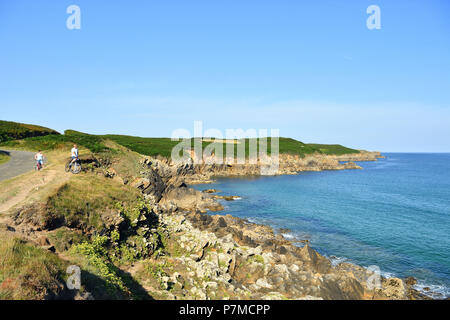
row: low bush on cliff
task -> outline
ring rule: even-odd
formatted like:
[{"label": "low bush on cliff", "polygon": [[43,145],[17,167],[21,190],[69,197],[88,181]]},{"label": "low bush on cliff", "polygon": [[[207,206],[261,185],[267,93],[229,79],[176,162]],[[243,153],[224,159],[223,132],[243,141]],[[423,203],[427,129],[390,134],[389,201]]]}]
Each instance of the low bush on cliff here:
[{"label": "low bush on cliff", "polygon": [[[131,293],[120,276],[119,269],[113,264],[108,255],[107,247],[110,240],[107,236],[95,236],[92,240],[75,245],[70,249],[70,253],[76,257],[78,255],[79,263],[83,264],[83,268],[97,276],[104,282],[103,285],[98,284],[108,292],[94,292],[94,295],[109,296],[116,298],[121,298],[128,297]],[[91,283],[94,280],[85,274],[83,279]],[[99,288],[94,289],[97,291]]]},{"label": "low bush on cliff", "polygon": [[[121,220],[116,224],[107,229],[102,230],[99,235],[93,235],[91,239],[75,245],[70,248],[69,253],[82,267],[91,273],[86,275],[88,283],[102,281],[94,289],[94,296],[101,297],[110,297],[121,299],[125,298],[146,299],[150,298],[144,289],[130,275],[119,268],[153,256],[157,257],[159,252],[163,249],[160,235],[158,231],[158,221],[143,201],[134,207],[125,207],[119,205]],[[92,278],[93,274],[98,279]]]}]

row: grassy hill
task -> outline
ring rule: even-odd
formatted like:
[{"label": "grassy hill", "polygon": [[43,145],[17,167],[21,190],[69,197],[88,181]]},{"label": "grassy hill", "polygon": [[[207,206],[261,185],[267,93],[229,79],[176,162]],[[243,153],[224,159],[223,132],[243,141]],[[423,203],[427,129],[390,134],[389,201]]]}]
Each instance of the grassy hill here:
[{"label": "grassy hill", "polygon": [[0,142],[0,146],[16,148],[35,151],[40,150],[52,150],[66,148],[71,148],[74,143],[75,143],[88,149],[95,153],[106,151],[110,150],[104,143],[104,139],[99,136],[91,135],[71,130],[66,130],[64,135],[59,134],[55,135],[37,136],[26,138],[25,139],[11,140]]},{"label": "grassy hill", "polygon": [[32,137],[51,135],[60,135],[57,131],[44,127],[35,125],[19,123],[7,121],[0,120],[0,142],[5,142],[5,141],[21,139]]},{"label": "grassy hill", "polygon": [[[12,122],[0,121],[0,133],[7,138],[0,140],[0,146],[7,146],[24,149],[33,150],[52,150],[60,148],[69,148],[74,143],[84,147],[95,153],[112,150],[107,145],[106,141],[109,140],[114,142],[137,153],[149,156],[157,156],[170,157],[172,150],[180,141],[173,141],[169,138],[150,138],[111,134],[105,135],[93,135],[72,130],[66,130],[62,135],[51,129],[38,126],[21,124]],[[290,154],[302,156],[315,153],[326,154],[334,154],[339,155],[360,152],[357,150],[338,145],[312,144],[306,144],[291,138],[279,137],[279,152],[282,154]],[[203,149],[212,143],[222,148],[224,155],[228,147],[233,147],[235,156],[237,154],[239,145],[245,144],[245,153],[248,157],[250,143],[256,139],[245,139],[214,142],[214,140],[203,139],[202,144]],[[271,152],[271,138],[267,138],[267,150],[270,155]],[[191,146],[194,146],[194,140],[199,138],[191,139]],[[258,146],[260,141],[256,141]]]},{"label": "grassy hill", "polygon": [[[176,141],[173,141],[169,138],[145,138],[120,135],[104,135],[103,138],[109,139],[129,149],[144,155],[153,156],[160,155],[166,157],[170,157],[172,149],[175,146],[180,142]],[[358,150],[352,149],[339,145],[311,144],[306,144],[291,138],[279,137],[279,154],[290,154],[302,156],[315,153],[340,155],[342,154],[359,153]],[[234,153],[237,154],[237,149],[239,144],[245,144],[246,155],[248,157],[250,141],[255,139],[242,139],[238,140],[234,140],[236,144],[230,143],[234,148]],[[204,148],[212,143],[218,144],[222,144],[224,155],[226,152],[226,143],[220,142],[208,142],[202,141],[202,147]],[[267,138],[267,150],[270,155],[271,152],[271,138]],[[193,145],[193,139],[191,139],[191,145]],[[259,141],[257,141],[257,145],[259,145]]]},{"label": "grassy hill", "polygon": [[308,146],[317,150],[324,154],[326,154],[333,155],[331,154],[338,155],[354,153],[359,153],[359,151],[354,149],[348,148],[338,144],[308,144]]}]

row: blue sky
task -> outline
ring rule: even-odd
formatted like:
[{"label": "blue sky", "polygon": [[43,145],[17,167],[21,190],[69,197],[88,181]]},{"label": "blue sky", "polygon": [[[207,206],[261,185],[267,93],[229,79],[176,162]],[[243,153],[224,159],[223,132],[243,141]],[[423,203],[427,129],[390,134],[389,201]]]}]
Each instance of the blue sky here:
[{"label": "blue sky", "polygon": [[[307,142],[338,143],[352,147],[386,151],[450,151],[450,2],[445,0],[371,1],[230,0],[102,1],[98,0],[48,1],[0,0],[0,119],[44,125],[62,131],[69,128],[92,133],[115,133],[144,136],[170,136],[174,129],[183,128],[193,131],[193,120],[202,120],[205,128],[280,129],[280,136],[289,136]],[[66,29],[66,7],[76,3],[81,9],[81,30]],[[366,26],[367,6],[377,4],[381,10],[381,30],[369,30]]]}]

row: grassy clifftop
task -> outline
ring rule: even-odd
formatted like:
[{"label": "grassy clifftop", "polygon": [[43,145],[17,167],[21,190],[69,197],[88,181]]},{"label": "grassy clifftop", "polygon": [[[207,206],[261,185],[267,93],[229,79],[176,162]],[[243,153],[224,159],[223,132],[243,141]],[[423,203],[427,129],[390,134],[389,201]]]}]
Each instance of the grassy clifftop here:
[{"label": "grassy clifftop", "polygon": [[[172,149],[175,146],[180,142],[176,141],[173,141],[169,138],[145,138],[120,135],[104,135],[103,137],[111,140],[129,149],[144,155],[151,156],[160,155],[166,157],[170,157]],[[340,155],[344,154],[359,153],[359,151],[339,145],[311,144],[306,144],[300,141],[291,138],[279,137],[279,154],[290,154],[302,156],[315,153]],[[218,142],[202,141],[202,147],[204,148],[212,143],[222,145],[224,154],[230,145],[234,148],[235,155],[240,144],[245,144],[246,155],[248,156],[249,152],[249,144],[256,139],[239,139],[226,142]],[[267,138],[267,149],[270,154],[271,151],[271,138]],[[256,141],[258,145],[260,141]]]},{"label": "grassy clifftop", "polygon": [[20,139],[4,141],[0,141],[0,146],[10,147],[35,151],[40,150],[52,150],[66,148],[71,148],[71,145],[75,143],[90,150],[95,153],[110,150],[104,143],[104,139],[99,136],[91,135],[71,130],[66,130],[64,135],[59,134],[55,135],[36,136]]},{"label": "grassy clifftop", "polygon": [[[0,145],[33,150],[41,149],[44,150],[53,150],[59,148],[66,148],[75,143],[88,149],[95,153],[109,150],[106,140],[112,141],[132,151],[148,156],[157,156],[170,157],[172,150],[180,141],[173,141],[169,138],[150,138],[121,135],[93,135],[72,130],[66,130],[63,135],[59,134],[54,130],[37,126],[20,124],[11,122],[0,121]],[[279,152],[282,154],[290,154],[302,156],[316,153],[320,154],[337,155],[356,153],[360,151],[339,145],[311,144],[307,144],[291,138],[279,137]],[[235,155],[240,145],[245,145],[245,153],[248,157],[250,143],[255,142],[259,145],[259,141],[255,141],[255,139],[239,139],[223,141],[216,141],[204,138],[202,142],[203,149],[212,143],[222,149],[225,155],[227,148],[233,147]],[[267,138],[267,151],[271,154],[271,139]],[[191,139],[191,146],[194,146],[194,139]],[[1,134],[6,138],[2,138]]]},{"label": "grassy clifftop", "polygon": [[32,137],[51,135],[59,135],[58,131],[44,127],[30,124],[26,124],[7,121],[0,120],[0,142],[5,142],[3,141],[22,139]]},{"label": "grassy clifftop", "polygon": [[338,144],[308,144],[308,146],[317,150],[321,153],[325,154],[334,155],[339,155],[355,153],[359,153],[359,151],[355,149],[348,148]]}]

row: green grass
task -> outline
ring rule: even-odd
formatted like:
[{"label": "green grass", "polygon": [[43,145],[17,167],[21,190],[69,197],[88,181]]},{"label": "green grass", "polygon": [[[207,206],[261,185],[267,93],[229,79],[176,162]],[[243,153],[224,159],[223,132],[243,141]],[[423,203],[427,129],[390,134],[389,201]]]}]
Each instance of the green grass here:
[{"label": "green grass", "polygon": [[58,252],[62,252],[66,251],[73,245],[79,244],[87,240],[88,240],[88,236],[84,234],[79,230],[64,227],[54,230],[50,231],[48,234],[48,238],[51,243],[55,247]]},{"label": "green grass", "polygon": [[316,149],[320,150],[321,153],[332,155],[339,155],[355,153],[359,153],[361,151],[354,149],[348,148],[341,145],[335,144],[331,145],[327,144],[308,144],[308,146],[310,146]]},{"label": "green grass", "polygon": [[[111,140],[133,151],[149,156],[157,156],[170,157],[172,150],[180,141],[173,141],[169,138],[147,138],[118,135],[104,135],[103,137]],[[338,145],[304,144],[305,143],[289,138],[279,137],[279,154],[289,154],[302,156],[315,153],[326,154],[336,154],[336,155],[352,153],[359,153],[359,151]],[[218,148],[222,148],[224,156],[227,151],[227,147],[233,147],[234,151],[234,155],[237,155],[239,146],[245,143],[245,155],[247,158],[249,154],[250,142],[255,142],[256,139],[241,139],[239,144],[234,144],[213,142]],[[271,152],[271,138],[267,138],[267,150],[270,155]],[[211,144],[211,142],[202,142],[202,149]],[[191,139],[191,146],[193,144],[194,139]],[[256,142],[259,146],[259,138]]]},{"label": "green grass", "polygon": [[58,135],[59,133],[52,129],[35,125],[19,123],[7,121],[0,120],[0,142],[12,140],[22,139],[32,137],[50,135]]},{"label": "green grass", "polygon": [[34,246],[20,239],[0,233],[0,299],[5,299],[24,300],[35,299],[40,300],[54,296],[61,292],[61,286],[64,282],[66,276],[65,269],[68,264],[60,259],[54,254],[46,250]]},{"label": "green grass", "polygon": [[66,270],[69,265],[74,264],[82,267],[80,292],[90,291],[98,299],[124,299],[132,297],[146,299],[148,297],[130,276],[122,271],[111,262],[102,241],[107,241],[106,237],[94,237],[92,241],[86,241],[79,243],[75,243],[65,256],[69,261],[62,260],[57,255],[18,238],[5,234],[0,234],[0,300],[37,300],[50,299],[58,297],[67,297],[75,292],[63,291],[68,277]]},{"label": "green grass", "polygon": [[88,176],[84,177],[80,176],[60,188],[55,195],[48,198],[47,205],[47,214],[54,220],[58,221],[70,227],[75,227],[91,229],[101,231],[103,226],[102,213],[109,211],[117,211],[116,204],[121,203],[125,206],[133,206],[137,204],[140,197],[138,189],[130,187],[100,176]]},{"label": "green grass", "polygon": [[65,135],[51,135],[31,137],[20,140],[12,140],[0,142],[0,146],[24,149],[33,151],[44,150],[48,151],[51,150],[67,148],[71,148],[73,144],[85,147],[95,153],[103,152],[111,150],[104,144],[102,137],[78,132],[71,130],[66,130]]},{"label": "green grass", "polygon": [[8,162],[10,160],[10,156],[5,152],[4,151],[0,151],[0,164],[2,164]]},{"label": "green grass", "polygon": [[169,138],[146,138],[130,136],[120,135],[104,135],[103,138],[109,139],[131,150],[144,155],[151,156],[157,156],[170,157],[172,150],[179,142],[173,141]]}]

